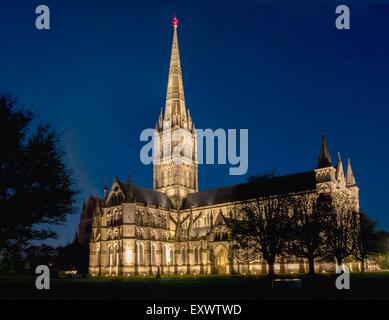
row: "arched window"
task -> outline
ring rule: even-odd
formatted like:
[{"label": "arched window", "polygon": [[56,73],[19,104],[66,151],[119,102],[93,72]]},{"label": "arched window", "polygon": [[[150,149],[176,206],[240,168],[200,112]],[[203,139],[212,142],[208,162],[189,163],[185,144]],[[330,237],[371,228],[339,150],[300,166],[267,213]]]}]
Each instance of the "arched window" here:
[{"label": "arched window", "polygon": [[187,248],[185,247],[184,246],[181,250],[181,261],[182,265],[188,264],[187,263]]},{"label": "arched window", "polygon": [[166,218],[167,217],[163,216],[161,218],[161,226],[163,229],[167,229],[167,225]]},{"label": "arched window", "polygon": [[119,265],[118,264],[117,257],[118,259],[117,254],[117,247],[115,244],[113,251],[113,261],[112,265],[115,266]]},{"label": "arched window", "polygon": [[113,262],[113,258],[112,249],[110,245],[108,247],[108,265],[111,266],[112,266]]},{"label": "arched window", "polygon": [[117,199],[115,194],[112,194],[111,199],[110,203],[111,201],[111,206],[116,206],[117,204]]},{"label": "arched window", "polygon": [[169,254],[170,252],[170,263],[173,264],[174,264],[174,259],[175,261],[174,256],[174,249],[171,248]]},{"label": "arched window", "polygon": [[194,252],[193,250],[194,254],[194,262],[196,265],[199,264],[198,253],[198,247],[194,247]]},{"label": "arched window", "polygon": [[129,247],[127,247],[126,252],[126,260],[127,264],[130,264],[132,259],[132,255],[131,248]]},{"label": "arched window", "polygon": [[139,265],[143,265],[144,263],[144,247],[143,243],[139,242],[137,244],[137,264]]},{"label": "arched window", "polygon": [[137,238],[140,239],[144,239],[143,234],[144,236],[143,231],[143,229],[139,228],[136,229],[137,234]]},{"label": "arched window", "polygon": [[97,247],[96,250],[96,261],[98,266],[100,267],[101,263],[100,247]]},{"label": "arched window", "polygon": [[122,202],[122,198],[123,200],[122,195],[123,194],[119,193],[117,195],[117,203],[115,204],[120,205]]},{"label": "arched window", "polygon": [[165,244],[164,247],[164,261],[165,265],[170,265],[172,263],[171,258],[171,253],[170,255],[171,249],[168,245]]},{"label": "arched window", "polygon": [[140,211],[138,210],[136,211],[135,220],[135,224],[138,225],[140,224]]},{"label": "arched window", "polygon": [[151,246],[151,265],[156,265],[156,245],[153,243]]},{"label": "arched window", "polygon": [[228,233],[227,229],[224,228],[219,231],[220,233],[220,241],[224,241],[228,240]]}]

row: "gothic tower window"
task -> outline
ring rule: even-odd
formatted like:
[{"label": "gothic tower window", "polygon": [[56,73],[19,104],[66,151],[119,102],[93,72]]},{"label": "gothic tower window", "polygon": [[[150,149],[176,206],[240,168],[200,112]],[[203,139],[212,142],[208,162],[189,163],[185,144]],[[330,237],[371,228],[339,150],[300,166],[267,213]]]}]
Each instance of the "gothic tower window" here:
[{"label": "gothic tower window", "polygon": [[111,265],[116,266],[118,265],[118,254],[117,245],[114,245],[113,254],[113,264]]},{"label": "gothic tower window", "polygon": [[112,194],[110,202],[111,207],[112,206],[116,206],[117,204],[117,199],[115,194]]},{"label": "gothic tower window", "polygon": [[112,250],[110,244],[108,247],[108,256],[107,254],[108,260],[108,264],[111,268],[112,264],[112,257],[113,259],[112,254]]},{"label": "gothic tower window", "polygon": [[101,266],[101,260],[100,247],[97,247],[96,250],[96,262],[98,267],[100,268]]},{"label": "gothic tower window", "polygon": [[151,245],[151,265],[156,265],[156,246],[153,242]]},{"label": "gothic tower window", "polygon": [[164,261],[165,265],[170,265],[171,263],[171,249],[166,243],[164,246]]},{"label": "gothic tower window", "polygon": [[161,219],[161,226],[163,229],[167,229],[167,218],[164,216],[162,216]]},{"label": "gothic tower window", "polygon": [[139,211],[141,210],[137,210],[136,219],[136,224],[139,225],[143,225],[144,220],[143,215],[144,214]]},{"label": "gothic tower window", "polygon": [[194,262],[196,265],[199,264],[198,247],[194,247]]},{"label": "gothic tower window", "polygon": [[173,182],[174,184],[178,184],[180,181],[179,182],[180,176],[180,174],[178,169],[174,169],[174,175]]},{"label": "gothic tower window", "polygon": [[174,256],[174,249],[170,248],[170,253],[169,251],[170,255],[170,263],[173,264],[174,264],[174,259],[175,261]]},{"label": "gothic tower window", "polygon": [[144,239],[144,232],[142,228],[137,228],[136,230],[136,234],[138,239]]},{"label": "gothic tower window", "polygon": [[144,246],[142,242],[137,242],[137,264],[139,265],[143,265],[144,263]]},{"label": "gothic tower window", "polygon": [[120,205],[122,203],[123,197],[119,192],[116,197],[116,202],[117,200],[116,205]]},{"label": "gothic tower window", "polygon": [[181,261],[182,265],[188,264],[187,263],[187,248],[185,247],[184,246],[181,250]]}]

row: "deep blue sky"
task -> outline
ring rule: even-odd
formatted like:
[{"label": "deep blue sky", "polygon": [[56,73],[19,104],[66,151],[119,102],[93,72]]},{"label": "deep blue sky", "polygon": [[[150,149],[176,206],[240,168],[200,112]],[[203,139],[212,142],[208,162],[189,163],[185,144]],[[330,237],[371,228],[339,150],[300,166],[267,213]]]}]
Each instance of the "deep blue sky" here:
[{"label": "deep blue sky", "polygon": [[[139,134],[144,128],[153,128],[165,98],[172,33],[171,20],[175,13],[180,20],[179,35],[186,99],[197,128],[249,128],[249,174],[273,170],[281,175],[314,169],[316,165],[322,130],[326,131],[332,158],[340,151],[345,164],[349,155],[360,190],[361,207],[379,222],[380,227],[389,229],[389,217],[386,203],[389,187],[387,128],[389,112],[389,7],[373,5],[372,1],[351,1],[351,30],[339,31],[334,27],[336,5],[348,2],[322,1],[282,1],[110,1],[42,0],[38,1],[2,0],[0,6],[0,91],[15,95],[22,104],[33,108],[41,121],[50,123],[61,135],[68,165],[73,170],[82,191],[78,206],[89,193],[102,194],[105,177],[112,181],[115,175],[125,180],[129,171],[135,184],[152,188],[152,167],[142,165],[139,160],[140,143]],[[246,176],[228,176],[228,166],[202,165],[199,169],[199,186],[201,190],[246,181]],[[46,3],[51,9],[51,31],[35,30],[35,6]],[[79,218],[79,211],[61,228],[59,240],[50,243],[63,243],[73,238]]]}]

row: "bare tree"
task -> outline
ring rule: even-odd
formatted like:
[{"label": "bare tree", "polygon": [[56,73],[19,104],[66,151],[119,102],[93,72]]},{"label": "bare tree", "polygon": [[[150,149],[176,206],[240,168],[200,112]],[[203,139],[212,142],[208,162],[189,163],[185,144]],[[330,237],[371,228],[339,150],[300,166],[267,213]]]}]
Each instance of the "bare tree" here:
[{"label": "bare tree", "polygon": [[379,251],[378,248],[378,233],[376,229],[376,221],[369,218],[367,214],[361,212],[354,214],[354,226],[355,226],[352,230],[352,235],[353,239],[352,244],[353,244],[352,251],[353,256],[359,261],[361,262],[361,272],[365,272],[365,266],[368,256],[377,255]]},{"label": "bare tree", "polygon": [[321,214],[320,215],[321,207],[322,197],[310,194],[302,194],[295,197],[291,203],[292,207],[292,216],[290,222],[291,234],[291,238],[288,244],[288,253],[296,256],[300,258],[304,258],[308,260],[309,268],[309,274],[315,274],[314,264],[315,258],[322,256],[323,238],[322,232],[323,230],[323,226]]},{"label": "bare tree", "polygon": [[250,264],[259,260],[260,253],[257,247],[253,241],[254,240],[245,239],[241,239],[241,241],[240,242],[236,242],[232,244],[232,248],[234,256],[237,260],[240,266],[242,264],[247,264],[248,269],[248,273],[250,273]]},{"label": "bare tree", "polygon": [[355,207],[353,201],[346,195],[338,193],[340,194],[332,194],[331,198],[325,206],[323,206],[323,212],[321,213],[323,218],[323,224],[325,247],[326,256],[330,258],[335,258],[338,266],[342,266],[344,259],[352,254],[353,240],[352,233],[355,221]]},{"label": "bare tree", "polygon": [[288,238],[288,213],[290,206],[290,196],[280,194],[275,196],[261,197],[246,201],[235,206],[234,213],[235,218],[231,224],[231,234],[234,241],[243,248],[249,245],[254,252],[261,253],[264,259],[267,263],[269,267],[268,272],[269,277],[275,275],[274,266],[277,255],[281,254],[285,248],[286,242]]}]

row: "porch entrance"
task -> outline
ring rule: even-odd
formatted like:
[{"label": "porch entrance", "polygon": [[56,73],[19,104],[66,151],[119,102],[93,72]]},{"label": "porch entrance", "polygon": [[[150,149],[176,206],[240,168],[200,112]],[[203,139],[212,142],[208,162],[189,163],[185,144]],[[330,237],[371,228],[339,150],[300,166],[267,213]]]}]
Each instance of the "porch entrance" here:
[{"label": "porch entrance", "polygon": [[220,246],[216,248],[215,253],[215,268],[218,274],[224,274],[227,272],[228,254],[227,250],[224,246]]}]

